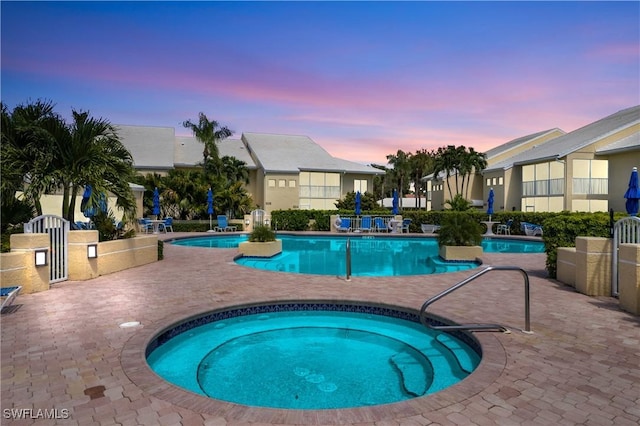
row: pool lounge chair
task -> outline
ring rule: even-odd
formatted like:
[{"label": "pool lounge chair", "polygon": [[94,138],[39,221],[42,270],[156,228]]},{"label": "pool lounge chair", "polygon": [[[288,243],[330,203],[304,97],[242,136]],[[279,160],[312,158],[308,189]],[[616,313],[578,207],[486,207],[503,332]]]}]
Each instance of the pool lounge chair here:
[{"label": "pool lounge chair", "polygon": [[214,229],[214,231],[219,232],[227,232],[236,231],[237,227],[236,226],[232,226],[228,224],[228,220],[226,215],[218,215],[217,218],[218,224]]},{"label": "pool lounge chair", "polygon": [[362,216],[361,221],[360,227],[358,229],[359,232],[371,232],[372,230],[372,226],[371,217],[369,216]]},{"label": "pool lounge chair", "polygon": [[385,223],[383,218],[381,217],[377,217],[373,219],[374,226],[374,230],[377,232],[389,232],[389,228],[388,227]]},{"label": "pool lounge chair", "polygon": [[14,286],[12,287],[6,287],[0,288],[0,297],[2,300],[0,310],[4,310],[5,306],[7,309],[13,302],[19,293],[23,286]]},{"label": "pool lounge chair", "polygon": [[521,222],[521,227],[524,231],[526,236],[543,236],[543,230],[542,226],[535,224],[525,222]]},{"label": "pool lounge chair", "polygon": [[436,232],[440,229],[440,226],[439,225],[431,224],[421,224],[421,229],[423,233],[428,234],[432,234]]},{"label": "pool lounge chair", "polygon": [[351,230],[351,219],[349,218],[341,218],[340,222],[337,226],[337,230],[340,232],[350,232]]}]

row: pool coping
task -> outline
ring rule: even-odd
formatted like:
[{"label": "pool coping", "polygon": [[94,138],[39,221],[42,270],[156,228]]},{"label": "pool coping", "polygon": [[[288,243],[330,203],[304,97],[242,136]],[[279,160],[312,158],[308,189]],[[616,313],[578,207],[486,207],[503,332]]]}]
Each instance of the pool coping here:
[{"label": "pool coping", "polygon": [[[146,362],[147,347],[164,332],[190,320],[215,312],[261,305],[295,303],[366,304],[368,306],[394,309],[419,314],[414,308],[364,300],[297,298],[293,300],[271,300],[253,301],[249,303],[229,303],[218,306],[214,309],[206,308],[179,312],[142,328],[126,341],[121,352],[120,361],[124,372],[130,380],[146,393],[164,401],[198,412],[227,417],[228,416],[244,422],[299,424],[309,425],[382,421],[421,414],[426,411],[437,410],[461,402],[486,389],[502,374],[507,362],[506,351],[495,335],[487,332],[469,333],[477,340],[482,351],[482,357],[479,365],[472,374],[460,382],[434,394],[394,403],[373,406],[339,409],[305,410],[268,408],[249,406],[214,399],[197,394],[167,382],[153,371]],[[445,322],[457,322],[455,318],[432,315],[436,318]]]}]

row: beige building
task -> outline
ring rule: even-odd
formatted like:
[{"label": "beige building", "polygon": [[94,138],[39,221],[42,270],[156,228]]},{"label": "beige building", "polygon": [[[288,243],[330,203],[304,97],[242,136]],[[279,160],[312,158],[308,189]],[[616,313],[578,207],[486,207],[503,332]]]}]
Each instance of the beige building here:
[{"label": "beige building", "polygon": [[[488,168],[472,178],[467,199],[471,199],[478,208],[485,207],[490,188],[494,189],[494,211],[515,210],[537,212],[582,211],[586,212],[607,211],[612,208],[616,211],[625,211],[623,195],[627,186],[632,167],[640,167],[640,105],[620,111],[569,133],[556,128],[519,138],[487,151]],[[428,176],[424,179],[433,179],[431,200],[434,211],[443,209],[445,199],[450,199],[443,177]]]},{"label": "beige building", "polygon": [[[247,189],[257,206],[268,212],[281,209],[335,209],[335,202],[351,191],[373,191],[373,177],[383,172],[370,166],[333,157],[307,136],[254,133],[243,133],[240,139],[225,139],[218,144],[220,157],[232,156],[246,163],[249,173],[249,182]],[[192,168],[202,161],[203,144],[194,137],[175,136],[175,128],[117,125],[120,138],[133,156],[136,169],[140,172],[165,174],[173,168]]]}]

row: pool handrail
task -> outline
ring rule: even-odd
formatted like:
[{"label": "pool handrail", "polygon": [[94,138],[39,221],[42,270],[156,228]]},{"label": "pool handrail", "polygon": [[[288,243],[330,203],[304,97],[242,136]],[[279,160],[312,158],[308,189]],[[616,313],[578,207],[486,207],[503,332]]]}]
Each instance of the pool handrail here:
[{"label": "pool handrail", "polygon": [[491,271],[519,271],[523,275],[525,290],[525,324],[524,333],[532,334],[530,327],[530,291],[529,278],[527,273],[523,268],[512,266],[489,266],[484,269],[474,274],[460,282],[436,295],[425,301],[420,310],[419,318],[421,322],[425,327],[437,330],[494,330],[508,332],[507,328],[498,324],[472,324],[450,325],[442,325],[440,326],[431,324],[427,321],[426,312],[428,306],[461,287],[473,281],[477,278]]}]

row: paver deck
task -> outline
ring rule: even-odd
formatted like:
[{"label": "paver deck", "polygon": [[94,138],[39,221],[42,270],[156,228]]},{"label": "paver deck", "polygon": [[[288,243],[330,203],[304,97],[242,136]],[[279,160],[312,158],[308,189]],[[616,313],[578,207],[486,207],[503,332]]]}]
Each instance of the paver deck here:
[{"label": "paver deck", "polygon": [[[2,424],[23,425],[179,425],[308,424],[399,425],[640,425],[640,318],[619,310],[617,299],[587,297],[545,276],[545,254],[484,254],[484,264],[520,266],[529,273],[531,284],[531,335],[519,331],[524,325],[524,303],[522,277],[512,270],[490,273],[433,305],[432,312],[460,322],[497,322],[511,327],[512,333],[475,333],[487,350],[480,371],[445,392],[401,403],[355,410],[294,411],[256,408],[205,400],[162,382],[143,365],[144,341],[163,325],[193,313],[246,303],[285,300],[358,300],[419,309],[424,300],[469,276],[470,271],[428,276],[377,278],[354,277],[348,282],[339,277],[315,276],[276,273],[241,267],[232,262],[236,250],[183,247],[165,244],[165,260],[90,280],[59,283],[46,292],[18,296],[11,313],[1,315],[1,380]],[[140,321],[140,327],[120,328],[120,323]]]}]

